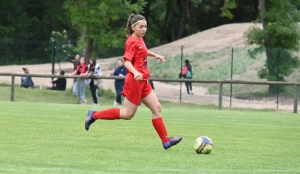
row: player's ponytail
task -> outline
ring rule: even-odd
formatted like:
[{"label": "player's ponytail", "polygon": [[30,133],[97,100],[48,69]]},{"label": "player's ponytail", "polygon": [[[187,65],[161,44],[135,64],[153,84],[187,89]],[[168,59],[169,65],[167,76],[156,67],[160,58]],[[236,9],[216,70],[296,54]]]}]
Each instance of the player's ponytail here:
[{"label": "player's ponytail", "polygon": [[128,19],[127,21],[126,28],[127,32],[127,36],[132,35],[132,34],[134,31],[132,30],[132,26],[133,26],[137,25],[140,20],[145,20],[145,17],[139,14],[137,15],[131,14]]},{"label": "player's ponytail", "polygon": [[128,19],[127,21],[126,28],[127,32],[127,36],[131,35],[133,32],[132,28],[131,27],[131,22],[132,18],[136,15],[132,14],[131,14]]}]

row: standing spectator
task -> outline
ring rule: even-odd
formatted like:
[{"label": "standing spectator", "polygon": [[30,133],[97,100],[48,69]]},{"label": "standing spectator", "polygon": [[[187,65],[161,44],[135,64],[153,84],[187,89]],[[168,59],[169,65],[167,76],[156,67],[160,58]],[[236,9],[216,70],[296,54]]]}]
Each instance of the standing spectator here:
[{"label": "standing spectator", "polygon": [[[121,92],[123,91],[124,83],[124,79],[116,79],[115,82],[116,98],[116,100],[114,102],[114,106],[121,105],[122,103],[122,96]],[[123,63],[123,61],[122,59],[118,59],[117,63],[117,67],[114,72],[113,74],[107,74],[107,77],[112,76],[126,76],[127,72],[126,73],[126,68]]]},{"label": "standing spectator", "polygon": [[[64,91],[66,88],[66,78],[59,78],[55,80],[53,80],[52,79],[51,84],[47,85],[47,89],[55,90],[59,90]],[[64,75],[65,73],[65,71],[64,70],[60,70],[59,75]]]},{"label": "standing spectator", "polygon": [[[68,59],[67,60],[73,64],[73,68],[75,72],[77,66],[79,63],[80,55],[77,54],[75,57],[75,59],[71,59],[71,57],[72,56],[68,55]],[[73,81],[75,84],[76,79],[74,79]]]},{"label": "standing spectator", "polygon": [[[192,78],[192,68],[188,59],[185,60],[185,65],[182,67],[181,72],[179,76],[181,78],[193,79]],[[193,91],[192,90],[192,83],[190,82],[185,82],[186,87],[188,96],[194,95]]]},{"label": "standing spectator", "polygon": [[[99,86],[102,81],[101,79],[90,79],[90,81],[89,85],[93,100],[95,106],[99,105],[98,89],[100,88]],[[97,64],[95,59],[93,58],[90,59],[90,64],[88,66],[88,75],[94,77],[96,77],[102,75],[101,68],[99,64]]]},{"label": "standing spectator", "polygon": [[79,62],[80,56],[77,54],[75,57],[75,59],[68,59],[68,61],[72,63],[74,67],[74,71],[75,71],[77,66]]},{"label": "standing spectator", "polygon": [[[71,74],[70,75],[70,76],[75,75],[86,76],[88,72],[87,70],[88,68],[85,61],[85,57],[81,57],[80,59],[80,63],[76,66],[76,70]],[[79,79],[81,83],[80,90],[80,98],[81,104],[84,104],[88,101],[85,98],[85,90],[87,83],[87,79],[83,78],[81,78]],[[75,82],[73,88],[73,93],[76,95],[78,95],[78,81],[76,77]]]},{"label": "standing spectator", "polygon": [[[21,79],[21,83],[20,87],[23,88],[21,87],[28,88],[34,88],[34,83],[31,77],[29,76],[22,76]],[[29,74],[29,72],[28,68],[23,68],[23,70],[25,74]]]}]

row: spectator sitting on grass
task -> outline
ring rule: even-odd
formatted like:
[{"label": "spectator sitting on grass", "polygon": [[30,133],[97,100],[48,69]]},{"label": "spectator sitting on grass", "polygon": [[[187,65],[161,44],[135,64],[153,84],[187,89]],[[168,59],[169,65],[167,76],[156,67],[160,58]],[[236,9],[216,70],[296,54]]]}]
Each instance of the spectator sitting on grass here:
[{"label": "spectator sitting on grass", "polygon": [[[23,88],[21,87],[28,88],[34,88],[34,82],[33,82],[31,77],[29,76],[22,76],[21,79],[21,83],[20,87]],[[29,74],[29,72],[28,68],[23,68],[23,70],[25,74]]]},{"label": "spectator sitting on grass", "polygon": [[[52,81],[51,84],[47,85],[47,89],[56,90],[60,90],[64,91],[66,88],[66,78],[59,78],[57,79]],[[64,69],[63,71],[62,69],[59,74],[60,75],[64,75],[65,73]]]}]

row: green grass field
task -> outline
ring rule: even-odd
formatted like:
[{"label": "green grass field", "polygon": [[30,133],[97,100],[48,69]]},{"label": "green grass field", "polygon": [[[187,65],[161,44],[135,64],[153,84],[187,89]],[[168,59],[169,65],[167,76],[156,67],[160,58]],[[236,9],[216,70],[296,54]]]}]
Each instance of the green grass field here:
[{"label": "green grass field", "polygon": [[[243,110],[227,110],[203,109],[194,105],[164,104],[163,111],[164,120],[170,136],[182,135],[184,139],[180,144],[168,150],[163,149],[159,138],[153,128],[151,122],[150,111],[144,106],[140,107],[134,119],[130,121],[119,120],[115,121],[97,121],[91,126],[90,131],[85,131],[84,124],[87,110],[93,108],[91,105],[63,104],[23,102],[14,102],[0,101],[1,124],[0,131],[0,173],[119,173],[228,173],[300,173],[300,152],[299,148],[300,142],[300,117],[294,114],[265,111]],[[194,140],[200,135],[208,135],[214,142],[215,146],[212,153],[208,155],[200,155],[195,153],[193,149]],[[110,107],[108,104],[97,108],[102,109]]]}]

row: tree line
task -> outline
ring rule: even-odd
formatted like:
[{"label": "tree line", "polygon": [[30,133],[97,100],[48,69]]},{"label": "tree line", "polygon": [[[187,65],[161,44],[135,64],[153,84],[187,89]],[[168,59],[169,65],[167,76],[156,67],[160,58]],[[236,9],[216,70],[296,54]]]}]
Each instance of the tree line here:
[{"label": "tree line", "polygon": [[60,33],[66,31],[68,36],[67,40],[74,46],[76,52],[82,53],[85,49],[88,57],[93,55],[97,57],[107,57],[115,55],[103,54],[99,52],[112,49],[122,50],[126,38],[125,27],[128,16],[132,13],[136,14],[139,13],[145,16],[148,22],[149,29],[145,39],[149,47],[157,46],[171,42],[204,30],[224,24],[240,22],[249,22],[257,18],[257,2],[253,1],[249,2],[237,1],[237,8],[232,9],[233,18],[221,17],[222,10],[221,9],[224,5],[225,0],[116,0],[66,0],[58,1],[26,0],[21,1],[15,0],[5,1],[1,0],[3,5],[0,8],[0,49],[3,64],[19,63],[32,61],[41,62],[47,62],[51,61],[51,43],[48,43],[53,40],[53,31]]}]

